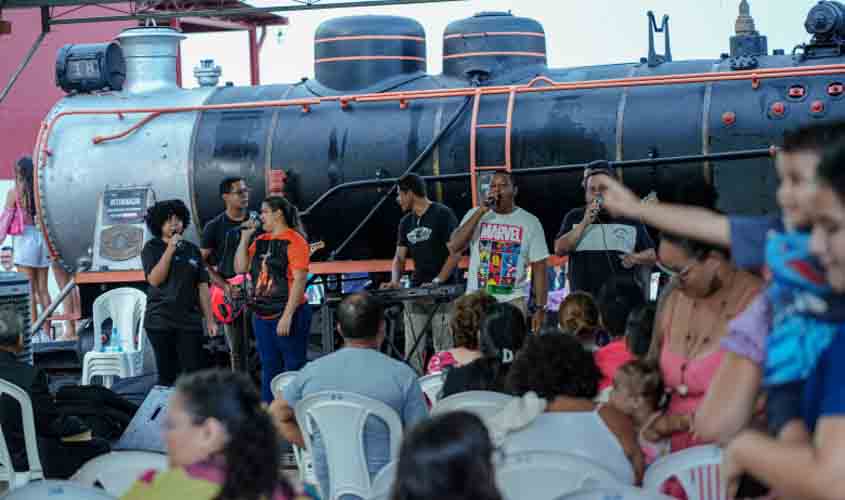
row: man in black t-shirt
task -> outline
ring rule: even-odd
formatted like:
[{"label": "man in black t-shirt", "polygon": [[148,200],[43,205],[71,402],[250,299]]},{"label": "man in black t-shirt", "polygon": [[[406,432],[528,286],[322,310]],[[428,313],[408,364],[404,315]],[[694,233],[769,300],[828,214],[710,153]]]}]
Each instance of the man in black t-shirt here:
[{"label": "man in black t-shirt", "polygon": [[[400,179],[397,200],[403,211],[408,212],[401,220],[399,226],[396,252],[393,262],[391,282],[384,287],[398,288],[405,269],[405,259],[409,256],[415,261],[411,282],[413,287],[433,286],[454,282],[454,271],[459,257],[451,255],[446,244],[457,226],[457,219],[450,207],[428,200],[424,181],[417,174],[408,174]],[[405,303],[405,350],[408,355],[416,340],[422,333],[435,304],[423,301]],[[446,350],[453,347],[448,326],[450,308],[445,305],[440,305],[431,323],[435,351]],[[419,345],[410,360],[412,367],[422,374],[425,345]]]},{"label": "man in black t-shirt", "polygon": [[555,254],[568,256],[568,278],[570,291],[586,291],[597,297],[602,285],[612,278],[621,279],[627,278],[637,283],[636,274],[642,266],[652,266],[656,260],[654,246],[643,223],[620,218],[611,218],[601,207],[603,187],[602,178],[615,178],[614,172],[607,161],[598,161],[590,164],[584,172],[585,207],[572,209],[564,218],[555,243]]},{"label": "man in black t-shirt", "polygon": [[[202,233],[201,244],[201,252],[213,285],[223,290],[227,297],[237,296],[242,290],[226,281],[236,276],[234,269],[234,256],[241,238],[241,226],[248,218],[249,189],[244,179],[240,177],[229,177],[220,182],[220,194],[224,202],[225,210],[206,224]],[[223,324],[231,355],[232,370],[243,371],[247,369],[248,341],[251,335],[251,323],[244,312],[232,322]]]}]

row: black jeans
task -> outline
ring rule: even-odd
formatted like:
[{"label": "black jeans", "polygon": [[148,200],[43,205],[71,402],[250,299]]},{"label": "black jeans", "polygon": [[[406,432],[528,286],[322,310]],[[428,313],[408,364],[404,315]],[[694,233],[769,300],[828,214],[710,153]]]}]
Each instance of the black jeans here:
[{"label": "black jeans", "polygon": [[207,367],[207,356],[203,346],[205,338],[202,330],[184,330],[172,329],[160,330],[146,328],[147,334],[153,347],[158,371],[158,385],[172,386],[180,374],[197,372]]}]

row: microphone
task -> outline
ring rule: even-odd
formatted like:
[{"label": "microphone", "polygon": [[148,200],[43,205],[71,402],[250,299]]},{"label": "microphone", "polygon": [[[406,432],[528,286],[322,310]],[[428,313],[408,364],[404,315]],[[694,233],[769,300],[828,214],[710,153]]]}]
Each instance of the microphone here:
[{"label": "microphone", "polygon": [[590,209],[594,217],[598,216],[602,209],[602,205],[604,200],[602,195],[597,195],[593,200],[593,205]]},{"label": "microphone", "polygon": [[498,204],[499,199],[498,195],[488,195],[485,200],[485,205],[489,208],[495,208]]},{"label": "microphone", "polygon": [[243,231],[249,229],[245,224],[248,222],[254,223],[257,230],[261,228],[261,223],[260,218],[258,212],[254,211],[250,211],[247,221],[245,221],[244,225],[241,225],[240,230]]}]

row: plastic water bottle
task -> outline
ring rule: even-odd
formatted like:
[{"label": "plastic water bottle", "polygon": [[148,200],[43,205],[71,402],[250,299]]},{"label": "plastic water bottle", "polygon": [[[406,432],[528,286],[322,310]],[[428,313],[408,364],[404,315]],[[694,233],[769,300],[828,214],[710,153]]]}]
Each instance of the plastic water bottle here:
[{"label": "plastic water bottle", "polygon": [[119,332],[117,328],[113,326],[111,337],[109,343],[109,352],[122,352],[123,350]]}]

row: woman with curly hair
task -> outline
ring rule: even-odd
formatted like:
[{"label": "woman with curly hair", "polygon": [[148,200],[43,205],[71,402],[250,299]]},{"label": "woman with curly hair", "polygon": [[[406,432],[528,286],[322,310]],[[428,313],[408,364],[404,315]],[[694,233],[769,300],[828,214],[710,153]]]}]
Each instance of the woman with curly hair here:
[{"label": "woman with curly hair", "polygon": [[458,411],[447,413],[423,422],[412,428],[402,443],[398,465],[397,476],[390,498],[392,500],[426,500],[435,498],[453,500],[503,500],[496,486],[493,462],[494,447],[487,429],[479,417],[470,413]]},{"label": "woman with curly hair", "polygon": [[479,346],[479,336],[481,324],[485,314],[485,309],[496,303],[496,299],[482,290],[461,296],[455,301],[454,308],[450,322],[450,327],[453,338],[454,348],[436,353],[429,361],[427,368],[427,373],[438,373],[448,366],[458,367],[463,366],[481,357]]},{"label": "woman with curly hair", "polygon": [[141,254],[142,263],[148,286],[144,326],[154,350],[160,385],[171,386],[180,374],[198,371],[206,366],[204,348],[203,319],[210,335],[215,336],[217,332],[217,325],[211,313],[208,287],[209,277],[198,247],[181,236],[190,223],[190,213],[182,200],[164,200],[156,203],[148,209],[145,220],[153,238],[146,243]]},{"label": "woman with curly hair", "polygon": [[262,405],[259,395],[245,374],[220,370],[206,370],[180,378],[170,399],[164,429],[164,435],[168,449],[169,469],[163,472],[147,471],[122,498],[126,500],[150,500],[179,498],[197,500],[289,500],[295,497],[294,489],[279,473],[281,464],[279,439],[273,421]]},{"label": "woman with curly hair", "polygon": [[610,337],[603,327],[599,306],[591,294],[581,291],[576,291],[566,296],[558,310],[559,327],[564,331],[575,335],[586,348],[593,350],[606,344]]},{"label": "woman with curly hair", "polygon": [[445,380],[442,392],[444,397],[457,393],[474,390],[483,390],[501,392],[505,392],[505,379],[517,352],[521,349],[527,333],[526,321],[520,309],[512,304],[497,302],[485,310],[485,315],[481,324],[480,343],[481,357],[466,365],[449,370]]},{"label": "woman with curly hair", "polygon": [[505,445],[505,453],[525,449],[521,442],[535,448],[540,443],[552,450],[580,456],[598,463],[617,475],[622,482],[635,483],[641,481],[644,467],[643,457],[632,422],[625,414],[611,406],[595,403],[601,374],[592,356],[574,337],[567,335],[530,336],[514,362],[507,377],[507,388],[510,393],[520,397],[532,392],[547,401],[545,412],[523,429],[507,437]]}]

